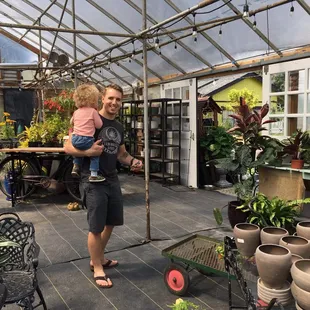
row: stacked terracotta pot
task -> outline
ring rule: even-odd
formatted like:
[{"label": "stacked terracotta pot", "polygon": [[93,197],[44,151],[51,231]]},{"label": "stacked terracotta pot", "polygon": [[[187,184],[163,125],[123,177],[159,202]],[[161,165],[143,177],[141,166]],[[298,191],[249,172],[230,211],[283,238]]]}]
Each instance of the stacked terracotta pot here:
[{"label": "stacked terracotta pot", "polygon": [[308,259],[310,256],[310,221],[305,221],[298,223],[296,229],[297,233],[297,237],[301,238],[308,241],[308,246],[309,244],[308,250],[304,252],[303,259],[298,260],[294,262],[291,268],[291,275],[293,280],[291,286],[291,290],[293,295],[296,302],[296,308],[303,310],[310,310],[310,259]]}]

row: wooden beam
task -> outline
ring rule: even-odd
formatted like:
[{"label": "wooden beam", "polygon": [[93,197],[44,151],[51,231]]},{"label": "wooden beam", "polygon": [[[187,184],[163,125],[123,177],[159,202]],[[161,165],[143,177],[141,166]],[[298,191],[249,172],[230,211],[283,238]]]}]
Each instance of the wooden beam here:
[{"label": "wooden beam", "polygon": [[282,57],[275,53],[268,55],[261,56],[248,59],[244,60],[237,60],[241,67],[237,68],[231,63],[215,66],[212,70],[208,68],[201,70],[185,74],[186,75],[179,74],[175,74],[164,76],[163,82],[155,78],[149,79],[150,86],[156,84],[160,84],[168,82],[187,79],[191,78],[214,77],[222,75],[226,75],[238,73],[243,72],[254,71],[262,68],[262,66],[281,62],[310,57],[310,44],[304,47],[282,52]]},{"label": "wooden beam", "polygon": [[[33,46],[27,42],[23,40],[19,40],[17,37],[1,28],[0,29],[0,34],[4,35],[5,36],[10,39],[26,48],[36,54],[39,55],[40,52],[39,49]],[[46,53],[42,52],[42,57],[46,59],[48,58],[48,55]]]}]

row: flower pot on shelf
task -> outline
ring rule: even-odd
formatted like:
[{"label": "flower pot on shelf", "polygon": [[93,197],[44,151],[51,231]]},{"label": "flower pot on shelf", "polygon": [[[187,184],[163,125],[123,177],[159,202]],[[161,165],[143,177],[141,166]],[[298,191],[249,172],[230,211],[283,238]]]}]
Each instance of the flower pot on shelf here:
[{"label": "flower pot on shelf", "polygon": [[299,159],[292,159],[291,164],[291,168],[294,169],[302,169],[304,164],[304,161]]},{"label": "flower pot on shelf", "polygon": [[310,242],[306,239],[302,237],[296,236],[285,236],[280,239],[279,245],[283,246],[291,251],[291,253],[299,255],[304,258],[309,258],[310,256]]},{"label": "flower pot on shelf", "polygon": [[42,142],[36,141],[32,142],[28,142],[28,147],[41,147],[42,146]]},{"label": "flower pot on shelf", "polygon": [[289,234],[287,230],[283,228],[277,227],[264,227],[261,231],[261,240],[262,244],[277,244],[278,246],[280,239],[284,236],[288,236]]},{"label": "flower pot on shelf", "polygon": [[297,303],[301,309],[306,310],[310,310],[310,292],[307,291],[302,289],[296,285],[297,284],[293,281],[291,285],[291,288],[292,294],[297,302]]},{"label": "flower pot on shelf", "polygon": [[219,178],[219,179],[214,185],[217,187],[221,188],[225,188],[232,187],[232,184],[230,183],[226,180],[226,176],[228,171],[225,169],[218,167],[216,167],[216,172]]},{"label": "flower pot on shelf", "polygon": [[297,235],[305,238],[309,240],[310,240],[310,221],[301,221],[303,222],[299,222],[296,227]]}]

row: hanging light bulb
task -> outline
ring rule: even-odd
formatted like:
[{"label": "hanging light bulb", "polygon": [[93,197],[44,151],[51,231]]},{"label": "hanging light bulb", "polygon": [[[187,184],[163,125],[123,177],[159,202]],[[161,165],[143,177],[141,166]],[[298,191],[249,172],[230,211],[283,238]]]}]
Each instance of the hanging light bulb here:
[{"label": "hanging light bulb", "polygon": [[248,0],[246,0],[243,8],[243,17],[245,18],[249,17],[249,7],[247,1]]},{"label": "hanging light bulb", "polygon": [[219,37],[223,36],[222,35],[222,24],[220,27],[219,33]]},{"label": "hanging light bulb", "polygon": [[131,56],[131,59],[135,59],[135,55],[136,53],[134,49]]},{"label": "hanging light bulb", "polygon": [[257,26],[256,17],[254,13],[254,17],[253,28],[255,31],[257,28]]},{"label": "hanging light bulb", "polygon": [[212,86],[216,86],[216,80],[213,80],[212,84],[214,85]]},{"label": "hanging light bulb", "polygon": [[197,28],[195,25],[193,28],[192,35],[195,39],[197,36]]},{"label": "hanging light bulb", "polygon": [[293,0],[292,3],[290,10],[290,16],[293,16],[294,11]]},{"label": "hanging light bulb", "polygon": [[177,43],[175,41],[175,45],[174,48],[177,49]]},{"label": "hanging light bulb", "polygon": [[155,48],[158,49],[159,47],[159,40],[158,36],[155,40]]}]

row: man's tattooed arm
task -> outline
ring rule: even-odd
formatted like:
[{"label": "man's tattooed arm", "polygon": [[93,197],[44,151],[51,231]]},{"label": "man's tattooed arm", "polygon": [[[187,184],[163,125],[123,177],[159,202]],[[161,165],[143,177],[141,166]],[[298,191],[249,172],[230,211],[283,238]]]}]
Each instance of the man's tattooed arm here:
[{"label": "man's tattooed arm", "polygon": [[130,166],[132,164],[132,160],[134,159],[126,150],[124,145],[121,145],[118,152],[118,159],[120,163]]}]

